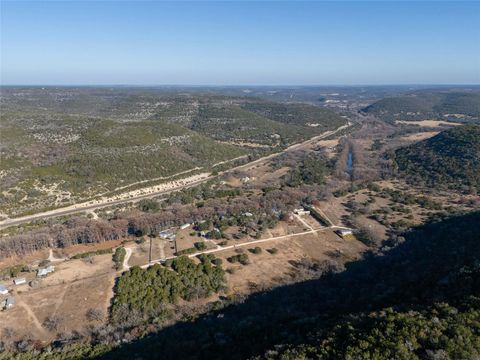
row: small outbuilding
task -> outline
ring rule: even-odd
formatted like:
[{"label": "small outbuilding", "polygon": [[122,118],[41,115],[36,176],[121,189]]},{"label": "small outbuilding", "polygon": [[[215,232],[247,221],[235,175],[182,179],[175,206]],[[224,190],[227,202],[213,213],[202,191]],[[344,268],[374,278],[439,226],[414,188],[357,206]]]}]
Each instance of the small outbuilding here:
[{"label": "small outbuilding", "polygon": [[162,230],[164,231],[160,231],[159,234],[160,238],[165,239],[169,238],[174,235],[172,231],[173,230]]},{"label": "small outbuilding", "polygon": [[8,309],[14,306],[15,302],[15,298],[12,296],[8,296],[2,303],[4,309]]},{"label": "small outbuilding", "polygon": [[45,268],[39,268],[37,272],[37,277],[42,277],[47,275],[55,270],[54,266],[50,266],[52,265],[49,266]]},{"label": "small outbuilding", "polygon": [[13,281],[15,285],[27,284],[26,283],[26,279],[24,278],[15,278]]},{"label": "small outbuilding", "polygon": [[335,231],[336,234],[343,238],[353,235],[353,231],[349,229],[339,229]]},{"label": "small outbuilding", "polygon": [[302,208],[296,208],[298,209],[294,209],[294,213],[300,216],[307,215],[311,214],[309,210],[306,210]]}]

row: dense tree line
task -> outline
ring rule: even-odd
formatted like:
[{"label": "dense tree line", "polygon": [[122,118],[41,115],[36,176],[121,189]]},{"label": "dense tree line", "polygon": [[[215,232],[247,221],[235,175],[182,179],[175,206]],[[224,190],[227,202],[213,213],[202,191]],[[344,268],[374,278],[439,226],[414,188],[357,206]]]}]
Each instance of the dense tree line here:
[{"label": "dense tree line", "polygon": [[424,184],[431,187],[442,187],[474,192],[480,190],[480,125],[463,125],[443,132],[433,137],[395,151],[394,158],[399,171],[406,176],[410,182]]},{"label": "dense tree line", "polygon": [[223,289],[225,284],[224,270],[219,266],[213,266],[211,260],[207,257],[202,257],[201,262],[197,264],[187,257],[182,256],[172,260],[168,267],[156,264],[146,269],[135,267],[124,273],[118,280],[114,289],[114,297],[112,307],[112,319],[117,322],[122,321],[123,317],[132,312],[138,312],[147,317],[151,316],[161,305],[175,304],[181,299],[188,301],[206,297],[213,293],[217,293]]},{"label": "dense tree line", "polygon": [[462,359],[474,359],[480,357],[480,304],[478,299],[462,304],[459,308],[445,304],[439,304],[429,307],[407,312],[396,311],[392,308],[388,308],[382,311],[350,317],[327,333],[318,337],[314,343],[299,345],[278,351],[272,350],[265,354],[265,359],[274,359],[293,360],[306,358],[324,360],[349,359],[409,360]]}]

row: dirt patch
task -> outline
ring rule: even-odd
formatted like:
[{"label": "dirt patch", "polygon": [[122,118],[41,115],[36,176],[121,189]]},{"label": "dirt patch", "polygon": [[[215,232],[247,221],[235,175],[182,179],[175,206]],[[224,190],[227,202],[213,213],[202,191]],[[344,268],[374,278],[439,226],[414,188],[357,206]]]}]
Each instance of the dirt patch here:
[{"label": "dirt patch", "polygon": [[404,136],[399,139],[402,141],[418,141],[426,139],[434,136],[438,134],[438,132],[430,131],[428,132],[423,132],[411,134]]},{"label": "dirt patch", "polygon": [[[332,254],[341,254],[343,261],[356,259],[366,248],[363,244],[355,240],[346,241],[337,236],[333,231],[329,230],[321,233],[304,235],[285,240],[275,240],[266,243],[252,244],[252,248],[258,245],[263,251],[259,254],[254,254],[248,251],[249,247],[243,247],[244,252],[249,255],[250,265],[231,264],[227,261],[228,257],[236,254],[235,249],[214,253],[218,257],[223,259],[225,269],[231,269],[227,275],[228,288],[230,293],[249,293],[281,284],[291,280],[297,270],[292,264],[292,261],[298,261],[304,258],[316,260],[323,260],[332,259]],[[273,248],[277,249],[277,253],[273,254],[266,251]]]},{"label": "dirt patch", "polygon": [[[129,246],[132,250],[132,254],[128,262],[129,266],[133,266],[137,265],[139,266],[147,264],[149,261],[150,243],[150,239],[146,238],[144,242],[140,244],[136,244]],[[166,240],[157,237],[151,239],[152,243],[151,250],[151,259],[155,260],[169,256],[173,256],[174,249],[170,249],[172,251],[168,252],[170,247],[173,246],[173,242],[170,242]]]},{"label": "dirt patch", "polygon": [[402,120],[398,120],[394,122],[397,124],[416,125],[432,127],[441,127],[450,126],[448,127],[463,125],[460,123],[450,122],[435,120],[426,120],[414,121]]},{"label": "dirt patch", "polygon": [[[83,331],[90,324],[85,315],[90,308],[99,308],[106,315],[112,294],[112,289],[116,272],[112,269],[111,255],[103,255],[94,257],[93,265],[82,260],[73,260],[56,265],[56,271],[41,281],[37,288],[33,289],[26,285],[19,287],[12,293],[15,297],[17,303],[13,308],[6,311],[0,312],[0,328],[10,327],[16,332],[16,341],[30,334],[35,340],[50,341],[59,333],[75,331]],[[54,315],[61,319],[59,327],[51,332],[43,326],[44,321],[49,317]]]}]

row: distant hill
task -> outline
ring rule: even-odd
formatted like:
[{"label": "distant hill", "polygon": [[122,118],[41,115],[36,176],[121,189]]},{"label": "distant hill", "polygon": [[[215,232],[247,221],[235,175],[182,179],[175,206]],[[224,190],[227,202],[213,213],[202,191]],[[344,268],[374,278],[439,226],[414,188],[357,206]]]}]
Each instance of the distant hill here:
[{"label": "distant hill", "polygon": [[457,121],[464,122],[478,122],[480,119],[480,92],[435,92],[419,91],[398,96],[385,98],[374,103],[363,109],[365,113],[372,114],[386,121],[392,122],[396,120],[413,120],[436,119]]},{"label": "distant hill", "polygon": [[407,176],[410,181],[423,182],[431,186],[444,186],[457,189],[466,189],[470,187],[480,189],[480,125],[463,125],[444,131],[433,137],[419,142],[403,148],[397,149],[395,153],[395,160],[399,170]]},{"label": "distant hill", "polygon": [[303,104],[282,104],[251,98],[204,94],[170,94],[153,89],[133,88],[60,88],[52,87],[10,88],[2,89],[0,96],[1,112],[0,132],[2,139],[0,150],[0,171],[3,191],[0,195],[0,213],[13,214],[53,207],[62,206],[136,183],[169,176],[192,169],[202,168],[205,172],[214,164],[249,154],[256,156],[305,140],[324,131],[336,129],[347,121],[330,110]]}]

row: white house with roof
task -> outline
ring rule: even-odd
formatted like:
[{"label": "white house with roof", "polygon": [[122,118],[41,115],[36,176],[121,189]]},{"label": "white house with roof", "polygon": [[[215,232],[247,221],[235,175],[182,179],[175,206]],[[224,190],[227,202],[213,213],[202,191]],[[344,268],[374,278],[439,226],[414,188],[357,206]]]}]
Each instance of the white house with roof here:
[{"label": "white house with roof", "polygon": [[6,295],[8,294],[8,290],[4,285],[0,285],[0,295]]},{"label": "white house with roof", "polygon": [[303,208],[296,208],[295,210],[294,208],[294,213],[300,216],[307,215],[311,214],[310,213],[310,211]]},{"label": "white house with roof", "polygon": [[2,304],[1,302],[3,308],[6,309],[13,307],[13,306],[15,303],[15,298],[13,296],[9,296],[11,297],[7,297],[4,301],[3,299]]},{"label": "white house with roof", "polygon": [[13,281],[15,285],[27,284],[26,283],[26,279],[24,278],[15,278]]},{"label": "white house with roof", "polygon": [[173,230],[167,229],[169,230],[164,230],[159,232],[159,236],[163,239],[166,239],[172,236],[173,235],[174,235],[172,231]]},{"label": "white house with roof", "polygon": [[347,236],[353,235],[353,231],[350,229],[339,229],[334,232],[340,236],[340,237],[345,238]]},{"label": "white house with roof", "polygon": [[42,277],[47,275],[55,270],[54,266],[51,265],[45,268],[39,268],[37,272],[37,277]]}]

